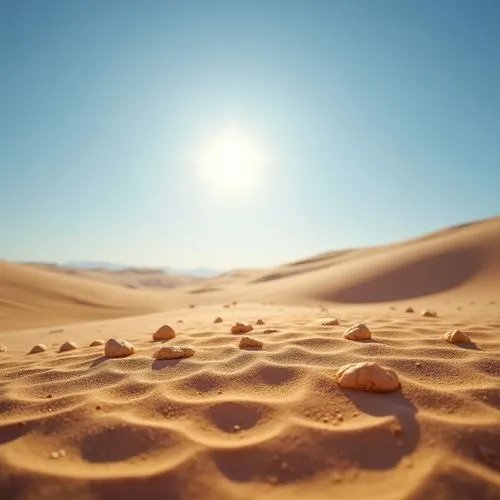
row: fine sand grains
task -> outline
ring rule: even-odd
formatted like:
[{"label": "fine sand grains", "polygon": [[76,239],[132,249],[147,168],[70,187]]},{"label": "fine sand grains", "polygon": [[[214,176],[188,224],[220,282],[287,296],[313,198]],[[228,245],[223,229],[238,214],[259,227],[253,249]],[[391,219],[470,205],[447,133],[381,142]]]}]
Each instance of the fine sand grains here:
[{"label": "fine sand grains", "polygon": [[[486,314],[481,307],[454,315],[437,299],[429,303],[444,313],[428,322],[399,308],[389,313],[387,305],[335,306],[335,311],[352,332],[374,331],[370,341],[346,341],[340,328],[324,328],[317,308],[241,304],[228,312],[222,327],[211,324],[221,309],[220,304],[188,310],[182,303],[183,326],[174,339],[158,345],[152,336],[161,324],[174,324],[180,312],[65,327],[62,333],[50,334],[49,329],[3,334],[1,340],[10,350],[0,357],[0,489],[2,498],[31,498],[34,491],[39,497],[66,500],[69,496],[104,498],[249,499],[288,500],[342,498],[421,500],[429,498],[500,498],[500,394],[497,381],[500,368],[500,311]],[[235,336],[228,331],[237,319],[262,317],[264,306],[268,327]],[[443,339],[443,331],[473,331],[474,344],[450,344]],[[59,354],[57,349],[69,338],[81,347]],[[30,346],[44,342],[47,352],[27,356]],[[105,346],[87,347],[95,339],[106,338]]]}]

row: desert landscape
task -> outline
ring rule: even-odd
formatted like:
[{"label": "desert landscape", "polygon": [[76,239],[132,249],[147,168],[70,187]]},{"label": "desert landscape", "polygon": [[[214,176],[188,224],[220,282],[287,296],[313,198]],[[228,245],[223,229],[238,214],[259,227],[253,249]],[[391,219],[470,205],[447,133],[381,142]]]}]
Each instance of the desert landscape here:
[{"label": "desert landscape", "polygon": [[62,498],[180,499],[309,499],[352,498],[420,500],[450,498],[500,499],[500,221],[499,217],[449,228],[410,240],[381,247],[334,251],[269,269],[234,269],[212,279],[177,278],[166,285],[167,274],[144,282],[144,271],[130,269],[125,273],[86,271],[69,273],[54,266],[0,262],[0,497],[7,499]]}]

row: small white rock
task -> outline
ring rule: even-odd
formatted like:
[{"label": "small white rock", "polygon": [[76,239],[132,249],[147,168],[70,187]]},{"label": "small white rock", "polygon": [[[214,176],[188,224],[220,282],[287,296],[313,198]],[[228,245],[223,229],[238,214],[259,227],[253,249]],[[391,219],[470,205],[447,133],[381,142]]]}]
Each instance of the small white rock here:
[{"label": "small white rock", "polygon": [[164,360],[185,358],[193,356],[195,351],[191,348],[187,347],[173,346],[163,346],[154,353],[154,358],[158,360]]},{"label": "small white rock", "polygon": [[389,368],[374,362],[361,362],[346,365],[340,368],[337,372],[337,381],[340,386],[344,388],[358,390],[374,392],[392,392],[396,390],[401,386],[397,375],[395,371]]},{"label": "small white rock", "polygon": [[106,343],[104,349],[104,356],[112,358],[117,358],[129,356],[135,352],[135,348],[133,344],[127,341],[122,339],[110,338]]},{"label": "small white rock", "polygon": [[77,349],[78,347],[76,343],[72,341],[67,341],[60,346],[59,351],[60,352],[64,352]]},{"label": "small white rock", "polygon": [[457,343],[470,343],[471,341],[470,337],[468,335],[463,332],[459,330],[452,330],[450,331],[449,331],[444,334],[444,338],[447,342],[456,344]]},{"label": "small white rock", "polygon": [[253,328],[252,325],[248,324],[246,325],[238,322],[232,326],[230,331],[234,334],[247,333],[254,329]]},{"label": "small white rock", "polygon": [[30,354],[40,353],[46,351],[47,349],[46,345],[44,344],[37,344],[31,349]]},{"label": "small white rock", "polygon": [[371,339],[371,332],[369,328],[363,323],[359,323],[352,326],[344,332],[343,337],[349,340],[366,340]]},{"label": "small white rock", "polygon": [[160,340],[169,340],[175,338],[175,331],[170,325],[166,324],[162,326],[153,334],[153,340],[159,341]]},{"label": "small white rock", "polygon": [[437,317],[437,312],[431,310],[425,309],[421,311],[420,315],[424,317]]},{"label": "small white rock", "polygon": [[325,321],[322,322],[322,325],[325,326],[335,326],[339,325],[339,322],[337,318],[332,318],[332,319]]},{"label": "small white rock", "polygon": [[245,336],[240,339],[239,346],[241,348],[262,348],[264,344],[261,341],[254,339]]}]

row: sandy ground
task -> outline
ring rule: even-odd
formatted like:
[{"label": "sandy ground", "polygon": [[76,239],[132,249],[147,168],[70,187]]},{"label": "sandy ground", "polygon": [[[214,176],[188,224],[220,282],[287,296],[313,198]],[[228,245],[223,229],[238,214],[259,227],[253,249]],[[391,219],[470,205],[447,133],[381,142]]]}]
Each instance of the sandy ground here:
[{"label": "sandy ground", "polygon": [[[166,311],[117,319],[104,318],[63,326],[22,329],[22,314],[8,316],[5,304],[0,342],[9,350],[0,353],[0,489],[2,499],[73,498],[234,499],[320,499],[343,498],[397,499],[462,498],[500,500],[500,226],[498,220],[451,230],[384,249],[336,253],[266,271],[236,272],[214,281],[209,292],[191,294],[192,289],[180,289],[158,297],[154,306]],[[336,383],[336,371],[342,364],[372,360],[396,370],[402,387],[388,395],[343,389]],[[162,324],[171,324],[177,337],[162,344],[190,347],[196,351],[191,358],[158,362],[151,355],[163,342],[153,342],[152,335]],[[119,359],[104,358],[102,346],[88,347],[92,339],[125,338],[137,347],[134,355]],[[265,343],[261,350],[239,349],[240,336],[229,332],[236,320],[254,325],[249,336]],[[360,342],[343,339],[343,330],[360,321],[372,328],[372,340]],[[445,342],[442,334],[454,328],[467,332],[473,342],[457,345]],[[101,298],[126,305],[129,299],[107,287]],[[40,317],[58,318],[53,303],[37,307]],[[58,349],[65,340],[77,342],[77,350],[59,353]],[[27,354],[36,343],[45,343],[47,352]],[[438,317],[421,317],[421,309],[435,309]],[[337,317],[340,325],[324,326],[322,322]],[[377,288],[383,300],[372,300]],[[405,313],[406,306],[414,306],[415,313]],[[217,316],[224,318],[222,323],[212,323]]]}]

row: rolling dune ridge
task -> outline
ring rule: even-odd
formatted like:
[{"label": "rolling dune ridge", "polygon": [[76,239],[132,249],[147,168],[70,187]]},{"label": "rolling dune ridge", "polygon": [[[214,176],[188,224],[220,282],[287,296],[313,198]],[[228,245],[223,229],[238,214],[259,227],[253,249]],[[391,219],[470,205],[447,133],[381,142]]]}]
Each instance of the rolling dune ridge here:
[{"label": "rolling dune ridge", "polygon": [[[0,337],[8,351],[0,353],[0,488],[3,498],[106,498],[233,499],[356,498],[422,500],[430,498],[476,498],[497,500],[500,496],[500,220],[495,219],[384,247],[338,252],[262,271],[233,272],[202,285],[189,285],[159,293],[130,290],[62,275],[56,286],[40,269],[26,275],[23,267],[1,263],[4,330]],[[396,371],[402,388],[386,394],[343,389],[336,382],[336,372],[342,365],[373,360]],[[128,357],[111,359],[103,357],[103,346],[87,347],[94,339],[123,338],[133,343],[137,352]],[[163,344],[194,348],[194,356],[176,360],[155,360],[152,353]],[[254,329],[244,334],[263,343],[262,349],[239,348],[241,336],[230,331],[235,322],[250,323]],[[344,340],[343,332],[355,323],[366,323],[373,334],[369,341]],[[471,343],[449,344],[442,336],[455,328],[469,334]],[[176,329],[176,338],[154,343],[152,335],[164,323]],[[54,330],[46,327],[54,317],[73,322]],[[66,340],[78,343],[75,351],[57,352]],[[47,345],[47,352],[26,354],[38,342]],[[425,308],[437,311],[436,317],[424,317],[419,313]],[[404,312],[411,305],[416,312]]]}]

